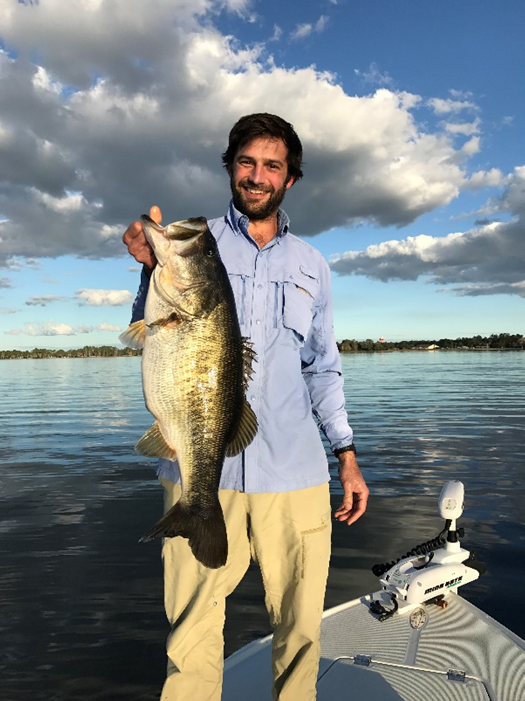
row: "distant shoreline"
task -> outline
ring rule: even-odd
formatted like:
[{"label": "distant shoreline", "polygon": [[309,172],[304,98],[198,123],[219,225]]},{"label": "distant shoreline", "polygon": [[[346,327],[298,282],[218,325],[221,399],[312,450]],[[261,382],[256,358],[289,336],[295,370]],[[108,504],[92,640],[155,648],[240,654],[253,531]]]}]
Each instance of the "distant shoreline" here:
[{"label": "distant shoreline", "polygon": [[389,342],[382,338],[376,342],[371,339],[361,341],[346,339],[336,344],[340,352],[382,352],[396,350],[438,351],[455,350],[523,350],[525,346],[525,337],[521,334],[500,333],[485,337],[478,335],[470,337],[462,337],[454,339],[444,338],[437,340],[415,340],[395,342]]},{"label": "distant shoreline", "polygon": [[354,350],[340,350],[340,354],[365,353],[375,353],[404,352],[434,352],[438,351],[443,352],[457,351],[472,352],[501,351],[521,351],[525,350],[525,347],[497,348],[483,347],[467,348],[469,347],[441,348],[432,349],[424,348],[417,348],[393,348],[383,349],[361,350],[362,349]]},{"label": "distant shoreline", "polygon": [[[340,351],[340,355],[387,353],[428,352],[479,352],[523,352],[525,348],[459,348],[437,349],[430,350],[417,348],[395,349],[369,350],[363,350],[351,351],[353,350]],[[0,352],[0,360],[29,360],[38,359],[42,360],[51,359],[84,359],[88,358],[97,359],[120,358],[131,357],[141,357],[141,351],[130,354],[100,355],[94,354],[87,356],[70,354],[72,355],[65,354],[58,356],[51,355],[47,356],[37,355],[9,356],[4,352]]]},{"label": "distant shoreline", "polygon": [[[381,353],[399,351],[403,352],[410,351],[430,352],[439,351],[521,351],[525,350],[525,337],[521,334],[512,334],[504,333],[485,337],[476,336],[468,338],[448,339],[441,339],[437,341],[411,341],[389,342],[382,340],[375,342],[370,339],[363,341],[350,340],[346,339],[336,343],[340,354],[355,353]],[[0,360],[23,359],[88,358],[106,358],[137,357],[141,356],[141,351],[128,348],[119,348],[112,346],[86,346],[79,349],[64,350],[35,348],[27,351],[17,350],[8,350],[0,351]]]},{"label": "distant shoreline", "polygon": [[134,357],[141,356],[141,351],[128,348],[119,348],[111,346],[104,346],[100,347],[91,346],[78,349],[65,350],[59,349],[34,349],[29,351],[9,350],[0,351],[0,360],[21,359],[40,359],[85,358],[105,358]]}]

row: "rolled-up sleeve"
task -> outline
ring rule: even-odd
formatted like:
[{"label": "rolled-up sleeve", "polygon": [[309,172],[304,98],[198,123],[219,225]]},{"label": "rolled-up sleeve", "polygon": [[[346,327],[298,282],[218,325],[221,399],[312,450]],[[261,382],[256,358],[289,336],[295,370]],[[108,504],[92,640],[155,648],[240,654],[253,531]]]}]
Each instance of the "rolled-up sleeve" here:
[{"label": "rolled-up sleeve", "polygon": [[340,355],[337,346],[333,326],[333,310],[331,290],[330,270],[324,260],[321,269],[321,295],[314,308],[311,328],[301,352],[302,368],[303,376],[308,388],[314,414],[319,421],[319,425],[333,450],[351,443],[353,439],[353,432],[348,422],[343,385]]}]

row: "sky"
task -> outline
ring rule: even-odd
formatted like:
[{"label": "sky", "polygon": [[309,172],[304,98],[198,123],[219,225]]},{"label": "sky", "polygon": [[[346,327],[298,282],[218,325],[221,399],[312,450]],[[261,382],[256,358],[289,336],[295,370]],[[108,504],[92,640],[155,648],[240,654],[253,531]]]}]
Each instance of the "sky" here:
[{"label": "sky", "polygon": [[229,130],[240,116],[254,112],[275,112],[293,124],[304,145],[305,177],[288,191],[284,205],[291,219],[291,230],[319,249],[332,267],[335,337],[395,341],[525,332],[525,41],[525,4],[520,0],[322,0],[318,2],[251,0],[2,0],[0,7],[0,349],[75,348],[87,345],[119,345],[118,335],[129,323],[131,304],[138,285],[140,266],[128,255],[121,239],[126,227],[154,204],[161,207],[165,223],[194,216],[218,217],[226,212],[231,191],[221,160]]}]

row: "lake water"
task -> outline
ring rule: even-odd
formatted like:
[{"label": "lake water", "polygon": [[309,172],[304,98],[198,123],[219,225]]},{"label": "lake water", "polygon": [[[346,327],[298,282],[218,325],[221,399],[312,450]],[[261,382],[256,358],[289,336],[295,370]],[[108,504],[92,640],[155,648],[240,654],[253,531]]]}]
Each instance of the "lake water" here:
[{"label": "lake water", "polygon": [[[0,701],[120,701],[157,700],[165,669],[164,641],[168,631],[162,608],[162,578],[159,543],[139,544],[137,539],[160,516],[162,495],[151,462],[134,454],[133,445],[151,423],[140,390],[140,358],[0,361],[0,636]],[[326,603],[327,608],[375,589],[377,581],[370,571],[373,564],[395,559],[417,544],[433,537],[443,528],[436,508],[440,489],[448,479],[460,479],[466,484],[465,543],[489,568],[478,582],[461,589],[461,594],[525,638],[525,616],[521,593],[525,564],[525,352],[511,352],[408,352],[342,355],[348,408],[356,436],[360,463],[372,493],[368,513],[351,529],[334,522],[333,553]],[[225,637],[227,654],[269,631],[259,574],[253,566],[229,602]],[[340,490],[335,480],[331,483],[334,506],[339,504]]]}]

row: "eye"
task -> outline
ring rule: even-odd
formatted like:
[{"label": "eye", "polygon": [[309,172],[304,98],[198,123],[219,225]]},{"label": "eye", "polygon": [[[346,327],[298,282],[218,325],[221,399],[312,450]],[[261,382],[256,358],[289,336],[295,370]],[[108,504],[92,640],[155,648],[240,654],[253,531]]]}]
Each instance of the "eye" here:
[{"label": "eye", "polygon": [[208,257],[213,257],[214,255],[214,250],[212,249],[208,249],[205,251],[205,255],[210,256]]}]

